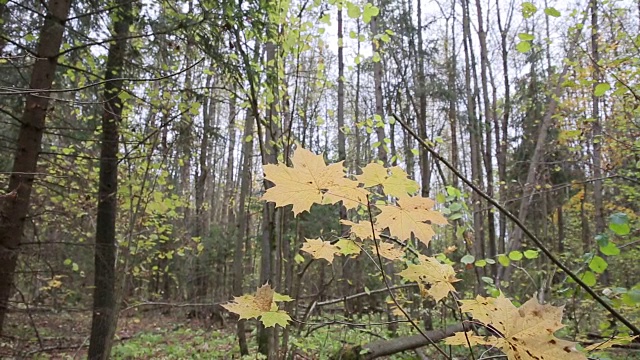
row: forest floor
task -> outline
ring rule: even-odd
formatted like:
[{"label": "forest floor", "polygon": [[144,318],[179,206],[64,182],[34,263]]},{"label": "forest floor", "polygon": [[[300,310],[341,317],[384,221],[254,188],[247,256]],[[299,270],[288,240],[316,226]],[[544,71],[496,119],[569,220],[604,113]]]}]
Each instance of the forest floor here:
[{"label": "forest floor", "polygon": [[[112,359],[227,359],[240,358],[232,354],[238,354],[234,331],[236,326],[231,325],[223,329],[214,329],[204,321],[186,319],[183,314],[168,316],[148,312],[120,318],[112,353]],[[0,359],[82,359],[86,358],[88,348],[91,318],[90,312],[62,312],[58,313],[33,311],[29,314],[23,312],[10,314],[6,320],[6,336],[0,337]]]}]

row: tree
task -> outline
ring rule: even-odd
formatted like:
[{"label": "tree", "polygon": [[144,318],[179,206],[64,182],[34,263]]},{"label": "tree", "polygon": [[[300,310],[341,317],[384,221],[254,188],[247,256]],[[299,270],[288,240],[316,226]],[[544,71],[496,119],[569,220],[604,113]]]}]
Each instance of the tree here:
[{"label": "tree", "polygon": [[118,0],[117,5],[112,11],[114,41],[109,46],[105,71],[104,105],[102,119],[102,127],[98,200],[96,227],[95,264],[92,323],[88,357],[93,360],[109,359],[115,328],[117,323],[116,260],[116,226],[118,202],[118,182],[119,126],[122,120],[124,105],[121,95],[124,87],[123,75],[125,68],[129,30],[133,20],[133,4],[127,0]]},{"label": "tree", "polygon": [[15,191],[16,197],[11,201],[4,202],[4,207],[1,211],[5,216],[0,223],[0,332],[2,332],[4,321],[9,305],[9,300],[13,287],[13,278],[18,256],[18,248],[21,242],[29,209],[30,201],[45,124],[50,98],[47,94],[53,83],[58,62],[58,58],[67,19],[71,5],[71,0],[50,0],[47,4],[47,15],[40,31],[37,49],[37,58],[33,66],[29,88],[26,99],[17,142],[17,149],[14,158],[9,185],[9,192]]}]

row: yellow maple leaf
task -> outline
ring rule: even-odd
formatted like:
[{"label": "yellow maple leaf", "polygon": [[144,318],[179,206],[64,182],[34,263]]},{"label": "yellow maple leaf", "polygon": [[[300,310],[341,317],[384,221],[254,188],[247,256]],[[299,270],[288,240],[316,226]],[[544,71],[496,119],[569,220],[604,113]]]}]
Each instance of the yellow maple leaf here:
[{"label": "yellow maple leaf", "polygon": [[344,225],[350,226],[350,233],[357,238],[362,240],[373,239],[373,234],[375,234],[376,239],[380,239],[380,232],[376,230],[371,230],[374,229],[370,221],[363,220],[357,223],[352,222],[348,220],[340,220],[340,223]]},{"label": "yellow maple leaf", "polygon": [[222,305],[224,308],[233,313],[238,314],[240,319],[247,319],[256,318],[260,316],[262,312],[258,307],[255,301],[255,296],[246,294],[239,297],[234,297],[234,300],[232,302]]},{"label": "yellow maple leaf", "polygon": [[[585,356],[575,348],[575,343],[557,338],[552,334],[564,326],[561,322],[563,308],[549,305],[540,305],[535,297],[529,300],[518,309],[504,295],[500,294],[497,298],[486,298],[479,296],[474,300],[461,300],[461,310],[471,313],[474,318],[498,332],[500,336],[496,337],[481,338],[468,333],[469,342],[473,345],[490,345],[501,349],[511,360],[535,360],[544,359],[585,360]],[[467,341],[464,333],[459,333],[453,337],[446,339],[447,344],[454,345],[466,345]]]},{"label": "yellow maple leaf", "polygon": [[298,148],[291,158],[292,168],[282,164],[268,164],[263,167],[265,178],[275,184],[263,194],[262,200],[274,202],[278,208],[288,205],[293,205],[293,211],[295,215],[309,210],[314,203],[335,203],[341,200],[348,209],[356,207],[361,204],[366,204],[368,192],[364,189],[358,187],[358,182],[346,178],[343,162],[327,165],[322,155],[316,155],[310,151],[303,148]]},{"label": "yellow maple leaf", "polygon": [[389,205],[382,205],[376,206],[382,211],[376,218],[376,227],[381,230],[388,228],[391,235],[396,237],[401,240],[409,240],[412,234],[427,246],[435,233],[430,225],[425,222],[429,221],[434,224],[447,224],[446,218],[438,212],[431,210],[433,206],[433,201],[429,199],[420,197],[406,197],[398,199],[397,206]]},{"label": "yellow maple leaf", "polygon": [[[449,292],[456,291],[452,284],[460,280],[455,278],[455,271],[451,265],[443,264],[433,257],[421,256],[419,264],[410,264],[402,271],[398,274],[407,281],[417,282],[422,292],[432,297],[437,301],[441,300],[449,294]],[[431,285],[429,289],[425,289],[427,284]]]},{"label": "yellow maple leaf", "polygon": [[395,166],[390,169],[391,174],[382,185],[383,185],[383,190],[385,194],[397,197],[405,197],[409,194],[415,194],[419,190],[419,186],[417,182],[413,180],[409,179],[408,175],[401,167]]},{"label": "yellow maple leaf", "polygon": [[286,326],[291,319],[285,312],[279,309],[275,301],[290,301],[291,298],[285,295],[279,294],[273,290],[269,284],[266,284],[256,290],[255,296],[247,294],[238,297],[234,297],[233,301],[222,305],[227,310],[238,315],[240,319],[260,318],[260,321],[267,327],[277,325]]},{"label": "yellow maple leaf", "polygon": [[363,173],[355,177],[367,188],[381,185],[385,194],[396,197],[406,197],[407,195],[416,193],[419,188],[418,183],[408,178],[408,174],[404,170],[397,166],[388,169],[377,163],[371,163],[362,169]]},{"label": "yellow maple leaf", "polygon": [[313,258],[318,259],[325,259],[331,264],[333,260],[336,253],[340,252],[340,249],[336,246],[328,242],[321,239],[306,239],[306,240],[301,250],[306,252],[310,254]]},{"label": "yellow maple leaf", "polygon": [[383,184],[388,175],[387,168],[380,164],[376,163],[370,163],[362,169],[363,173],[355,177],[363,184],[363,186],[366,188],[372,187]]},{"label": "yellow maple leaf", "polygon": [[348,209],[356,208],[361,205],[366,205],[369,192],[362,188],[358,187],[359,183],[355,181],[345,178],[337,178],[327,186],[327,189],[322,202],[332,204],[342,201],[343,205]]},{"label": "yellow maple leaf", "polygon": [[[384,242],[380,242],[377,249],[382,257],[391,260],[396,260],[400,258],[404,255],[404,251],[400,248],[396,248],[392,243]],[[371,250],[375,253],[376,249],[375,245],[371,245]]]}]

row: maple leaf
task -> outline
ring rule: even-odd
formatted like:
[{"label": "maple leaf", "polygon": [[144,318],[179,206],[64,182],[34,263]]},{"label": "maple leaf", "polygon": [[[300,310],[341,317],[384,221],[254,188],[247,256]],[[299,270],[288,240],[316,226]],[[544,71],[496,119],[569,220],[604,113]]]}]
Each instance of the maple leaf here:
[{"label": "maple leaf", "polygon": [[[398,274],[405,280],[410,281],[417,282],[422,292],[432,297],[437,301],[439,301],[448,295],[452,291],[456,291],[452,284],[458,281],[455,277],[455,271],[451,265],[443,264],[439,262],[436,258],[424,256],[420,257],[420,264],[410,264],[402,271]],[[431,284],[430,288],[426,289],[426,284]]]},{"label": "maple leaf", "polygon": [[286,312],[279,310],[275,301],[289,301],[293,300],[288,296],[279,294],[273,290],[269,284],[266,284],[256,290],[255,296],[247,294],[238,297],[234,297],[234,300],[221,306],[233,313],[238,314],[240,319],[244,319],[259,318],[262,323],[267,327],[277,325],[286,326],[291,319]]},{"label": "maple leaf", "polygon": [[342,201],[343,205],[348,209],[353,209],[358,207],[358,206],[367,204],[368,191],[359,187],[359,182],[344,178],[340,178],[331,183],[324,195],[323,203],[333,204]]},{"label": "maple leaf", "polygon": [[391,235],[395,236],[401,240],[409,240],[412,234],[427,246],[435,233],[430,225],[425,222],[430,221],[431,223],[444,225],[448,223],[445,217],[438,212],[431,210],[434,204],[432,200],[420,197],[407,197],[398,199],[397,206],[387,205],[379,205],[377,206],[382,212],[376,216],[376,224],[379,229],[383,229],[388,228]]},{"label": "maple leaf", "polygon": [[264,313],[261,317],[261,321],[265,327],[275,327],[275,325],[279,325],[285,327],[286,327],[291,320],[291,317],[284,311],[269,311],[271,312]]},{"label": "maple leaf", "polygon": [[347,220],[340,220],[340,223],[344,225],[350,226],[350,233],[357,238],[362,240],[373,239],[373,235],[375,232],[375,236],[378,240],[380,237],[380,232],[376,230],[371,230],[374,229],[370,221],[360,221],[359,223],[355,223]]},{"label": "maple leaf", "polygon": [[342,202],[349,209],[366,203],[368,191],[358,187],[358,182],[346,178],[343,162],[327,165],[322,155],[315,155],[310,151],[303,148],[298,148],[291,158],[292,167],[288,167],[284,164],[268,164],[263,167],[266,179],[274,183],[274,187],[268,188],[262,198],[262,200],[274,202],[278,208],[288,205],[293,205],[293,211],[295,215],[305,211],[309,211],[313,204]]},{"label": "maple leaf", "polygon": [[356,255],[360,254],[361,250],[361,249],[353,240],[345,239],[341,239],[334,245],[339,249],[339,253],[347,256],[352,255]]},{"label": "maple leaf", "polygon": [[361,170],[364,173],[355,177],[362,183],[365,188],[381,185],[385,194],[399,198],[400,197],[406,197],[407,195],[416,193],[419,187],[418,183],[408,178],[408,174],[404,170],[397,166],[388,169],[377,163],[371,163]]},{"label": "maple leaf", "polygon": [[340,251],[338,247],[332,244],[321,239],[306,239],[306,240],[301,250],[306,252],[310,254],[313,258],[318,259],[325,259],[331,264],[334,258],[334,255]]},{"label": "maple leaf", "polygon": [[490,345],[501,349],[511,360],[537,360],[542,359],[585,360],[585,356],[575,348],[575,343],[557,338],[552,334],[564,326],[561,322],[563,308],[539,304],[535,297],[529,300],[518,309],[504,295],[500,294],[497,298],[486,298],[479,296],[474,300],[461,300],[461,310],[472,314],[474,318],[490,327],[502,336],[483,338],[470,334],[459,333],[446,340],[447,344],[454,345],[467,345],[467,336],[471,345]]},{"label": "maple leaf", "polygon": [[234,297],[234,300],[232,302],[222,305],[223,307],[232,313],[238,314],[240,319],[248,319],[255,318],[259,317],[262,313],[255,302],[255,297],[252,295],[243,295],[239,297]]},{"label": "maple leaf", "polygon": [[[396,248],[392,243],[380,242],[377,249],[382,257],[391,260],[396,260],[400,258],[404,255],[404,251],[400,248]],[[371,246],[373,252],[377,251],[375,245]]]}]

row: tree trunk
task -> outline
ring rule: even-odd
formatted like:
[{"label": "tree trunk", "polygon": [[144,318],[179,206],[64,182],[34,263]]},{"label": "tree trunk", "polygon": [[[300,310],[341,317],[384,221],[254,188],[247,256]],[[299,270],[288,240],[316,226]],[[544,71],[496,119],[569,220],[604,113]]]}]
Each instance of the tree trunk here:
[{"label": "tree trunk", "polygon": [[62,42],[65,25],[71,5],[71,0],[49,0],[47,4],[48,13],[41,29],[37,49],[37,57],[32,70],[29,88],[33,90],[41,89],[44,93],[30,93],[26,98],[24,111],[22,116],[16,151],[9,183],[9,192],[16,191],[16,198],[6,202],[0,211],[4,217],[0,223],[0,334],[2,334],[4,320],[9,306],[8,302],[13,288],[13,277],[17,262],[18,250],[24,229],[25,221],[28,213],[32,188],[38,160],[50,97],[46,91],[51,88],[55,75],[60,47]]},{"label": "tree trunk", "polygon": [[[476,112],[476,103],[477,83],[472,89],[472,71],[475,76],[475,61],[473,55],[473,47],[471,41],[471,37],[469,11],[469,0],[463,1],[463,32],[465,60],[465,82],[467,102],[468,129],[470,134],[469,143],[471,148],[470,152],[471,170],[472,180],[476,185],[481,187],[480,143],[481,139]],[[484,258],[484,245],[482,207],[480,196],[475,191],[472,195],[473,223],[474,240],[473,243],[473,255],[477,258]],[[481,278],[484,274],[479,267],[475,267],[476,281],[476,292],[482,294],[483,290]]]},{"label": "tree trunk", "polygon": [[[484,22],[480,0],[476,0],[476,7],[478,22],[478,34],[480,45],[481,73],[482,97],[484,110],[485,134],[485,148],[484,159],[486,176],[487,180],[486,193],[492,198],[494,197],[493,180],[492,134],[491,130],[492,116],[488,87],[488,67],[489,69],[487,42],[486,41],[486,32],[484,28]],[[492,210],[487,210],[487,224],[488,236],[487,240],[488,248],[488,253],[484,255],[494,259],[497,254],[495,236],[495,231],[494,214]],[[494,278],[497,276],[496,271],[497,269],[495,265],[490,265],[490,269],[493,274]]]},{"label": "tree trunk", "polygon": [[[259,130],[263,124],[264,136],[261,150],[263,162],[263,165],[277,163],[278,149],[277,143],[280,139],[278,135],[278,126],[276,122],[276,105],[278,101],[277,96],[278,92],[277,69],[275,66],[276,50],[275,44],[269,42],[265,45],[266,51],[266,62],[269,69],[267,76],[268,85],[275,97],[268,106],[267,113],[262,124],[258,123]],[[277,286],[274,276],[275,267],[273,262],[277,236],[276,215],[280,211],[276,211],[274,204],[270,202],[265,202],[263,206],[263,211],[261,245],[261,266],[259,279],[261,285],[268,283],[275,289]],[[275,359],[276,353],[276,345],[273,336],[274,328],[265,328],[260,322],[258,325],[258,345],[260,353],[267,355],[269,360]],[[265,182],[265,190],[271,187],[271,183]]]},{"label": "tree trunk", "polygon": [[[510,83],[508,60],[508,51],[507,38],[510,21],[510,17],[507,21],[506,27],[503,27],[500,14],[499,0],[496,0],[496,9],[498,28],[500,32],[501,46],[501,52],[504,83],[504,102],[503,115],[500,123],[495,118],[496,144],[496,155],[498,167],[498,177],[500,186],[499,193],[499,199],[503,206],[507,198],[507,169],[508,131],[508,127],[511,108]],[[506,215],[501,212],[499,218],[499,224],[500,230],[497,249],[499,253],[505,253],[506,249]]]},{"label": "tree trunk", "polygon": [[[594,73],[594,81],[592,95],[592,115],[593,121],[592,125],[593,147],[593,174],[594,178],[593,187],[593,193],[595,217],[595,232],[596,236],[604,233],[605,229],[603,198],[603,192],[602,167],[601,163],[602,155],[602,124],[600,120],[599,98],[596,94],[596,88],[601,80],[601,75],[598,62],[600,58],[598,43],[599,39],[598,10],[598,0],[591,0],[591,37],[592,57]],[[609,275],[606,270],[601,277],[604,286],[609,284]],[[605,256],[598,251],[603,258]]]},{"label": "tree trunk", "polygon": [[112,16],[114,20],[114,39],[109,48],[105,72],[104,109],[102,119],[102,130],[96,228],[96,238],[94,266],[95,277],[94,286],[92,323],[88,358],[94,360],[105,360],[109,358],[117,320],[117,309],[115,285],[116,250],[116,231],[119,139],[118,127],[121,120],[123,104],[120,97],[123,86],[123,72],[128,34],[132,19],[131,13],[132,6],[129,0],[117,0],[118,7],[114,8]]},{"label": "tree trunk", "polygon": [[[242,166],[240,190],[238,201],[238,216],[236,226],[236,235],[233,270],[233,288],[234,296],[239,296],[243,295],[244,259],[243,247],[247,231],[249,227],[249,218],[248,214],[249,210],[246,205],[246,199],[249,194],[252,178],[252,169],[253,139],[248,140],[253,133],[254,126],[253,125],[254,118],[247,112],[245,121],[242,146],[243,162]],[[245,320],[239,320],[237,324],[237,333],[241,355],[249,355],[245,330]]]},{"label": "tree trunk", "polygon": [[[426,111],[427,103],[426,84],[424,64],[424,49],[422,29],[422,0],[417,0],[417,42],[418,72],[417,81],[418,102],[419,104],[417,118],[419,135],[423,141],[427,139]],[[425,197],[429,197],[431,172],[429,155],[426,149],[419,147],[419,155],[421,187],[421,196]]]}]

